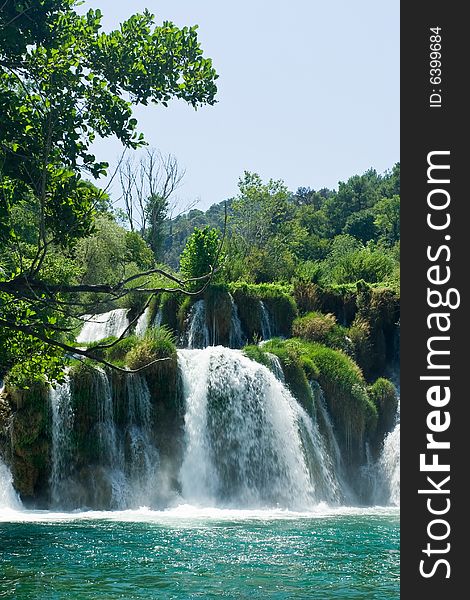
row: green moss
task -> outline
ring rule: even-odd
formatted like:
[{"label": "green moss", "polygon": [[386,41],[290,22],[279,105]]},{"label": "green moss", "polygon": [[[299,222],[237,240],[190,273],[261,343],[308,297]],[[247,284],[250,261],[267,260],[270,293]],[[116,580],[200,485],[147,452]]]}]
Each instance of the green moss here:
[{"label": "green moss", "polygon": [[262,346],[262,351],[272,353],[278,356],[282,364],[287,384],[297,399],[310,413],[314,410],[312,392],[308,381],[317,380],[323,390],[328,409],[336,429],[340,444],[349,464],[361,464],[364,459],[366,435],[371,435],[375,430],[377,423],[377,408],[369,397],[365,380],[360,369],[351,358],[341,351],[335,350],[318,343],[294,338],[286,340],[273,340]]},{"label": "green moss", "polygon": [[177,328],[179,332],[183,332],[185,328],[185,325],[189,317],[192,307],[196,300],[195,298],[190,296],[186,296],[181,302],[178,308],[176,316],[177,324]]},{"label": "green moss", "polygon": [[339,322],[345,326],[351,323],[357,311],[356,300],[357,293],[355,285],[339,285],[324,287],[311,282],[297,281],[294,287],[294,297],[301,313],[307,313],[313,311],[324,313],[333,313]]},{"label": "green moss", "polygon": [[367,379],[372,369],[373,359],[370,337],[370,325],[366,320],[359,316],[357,316],[348,330],[347,334],[351,342],[355,360],[362,370]]},{"label": "green moss", "polygon": [[[309,381],[317,377],[319,373],[316,367],[306,354],[301,351],[300,344],[295,340],[283,340],[278,338],[274,338],[262,346],[260,349],[264,354],[269,353],[273,354],[279,358],[284,374],[286,384],[294,396],[307,412],[313,416],[315,413],[315,406],[312,392]],[[266,356],[266,360],[269,361],[269,356]]]},{"label": "green moss", "polygon": [[246,356],[252,360],[261,364],[271,369],[272,364],[266,351],[261,347],[257,345],[248,345],[243,348],[243,352]]},{"label": "green moss", "polygon": [[347,336],[348,330],[344,327],[337,324],[336,318],[332,313],[324,314],[317,312],[308,312],[305,316],[296,318],[293,324],[293,335],[308,341],[321,343],[332,348],[342,350],[346,352],[352,352],[351,344]]},{"label": "green moss", "polygon": [[363,360],[365,375],[369,381],[383,374],[386,368],[395,358],[396,349],[395,344],[395,333],[400,316],[399,295],[395,290],[387,288],[373,288],[359,281],[357,299],[358,311],[356,320],[366,324],[369,330],[368,341],[370,349],[367,360]]},{"label": "green moss", "polygon": [[130,335],[114,345],[105,350],[105,356],[108,361],[121,367],[125,362],[125,358],[128,353],[137,345],[139,341],[138,337],[134,335]]},{"label": "green moss", "polygon": [[36,496],[42,492],[48,477],[50,422],[50,415],[48,397],[48,386],[43,383],[36,383],[29,388],[21,390],[9,387],[7,394],[1,399],[6,402],[9,416],[7,425],[8,429],[8,438],[4,439],[7,431],[0,431],[2,446],[6,440],[9,445],[4,450],[8,456],[13,476],[15,488],[19,491],[23,498]]}]

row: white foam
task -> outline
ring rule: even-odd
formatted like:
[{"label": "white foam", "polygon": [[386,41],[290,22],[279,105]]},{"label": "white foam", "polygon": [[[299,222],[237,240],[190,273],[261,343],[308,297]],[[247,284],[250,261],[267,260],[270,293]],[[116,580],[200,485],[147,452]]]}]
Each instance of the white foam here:
[{"label": "white foam", "polygon": [[272,508],[249,510],[216,508],[212,507],[200,507],[187,504],[181,504],[175,507],[163,510],[152,510],[147,507],[143,507],[133,510],[111,511],[83,511],[65,512],[37,511],[6,509],[0,509],[0,522],[57,522],[83,520],[107,520],[121,522],[141,522],[198,526],[201,522],[214,521],[240,521],[259,520],[264,521],[335,518],[339,516],[368,517],[399,516],[399,509],[394,507],[338,507],[320,503],[308,511],[294,511],[278,508]]}]

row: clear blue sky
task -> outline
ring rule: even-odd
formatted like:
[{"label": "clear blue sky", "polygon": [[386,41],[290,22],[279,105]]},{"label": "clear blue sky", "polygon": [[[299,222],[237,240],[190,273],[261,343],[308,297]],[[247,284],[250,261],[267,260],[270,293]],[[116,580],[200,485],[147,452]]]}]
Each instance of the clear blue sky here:
[{"label": "clear blue sky", "polygon": [[[184,184],[178,192],[181,205],[199,197],[202,209],[237,193],[237,180],[245,170],[256,171],[264,178],[283,179],[292,191],[301,186],[336,188],[338,182],[372,167],[382,172],[399,160],[399,0],[289,0],[239,0],[232,2],[216,0],[87,0],[80,10],[99,7],[104,15],[103,25],[106,30],[114,28],[131,14],[147,8],[156,15],[157,23],[168,19],[181,26],[199,24],[199,36],[205,55],[211,57],[218,74],[218,104],[195,111],[178,100],[167,108],[157,106],[136,109],[136,116],[148,142],[165,153],[172,152],[186,169]],[[117,141],[99,142],[95,148],[102,159],[114,164],[121,150]]]}]

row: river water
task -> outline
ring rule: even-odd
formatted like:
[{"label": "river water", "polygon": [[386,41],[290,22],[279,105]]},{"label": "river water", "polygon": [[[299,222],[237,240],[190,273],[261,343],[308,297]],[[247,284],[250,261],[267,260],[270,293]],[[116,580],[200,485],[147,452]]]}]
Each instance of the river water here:
[{"label": "river water", "polygon": [[399,598],[399,511],[392,508],[330,508],[323,506],[309,513],[296,513],[279,510],[256,510],[199,509],[185,505],[159,512],[142,509],[136,511],[67,513],[4,510],[0,515],[0,597],[25,600],[146,599],[182,600],[228,598],[232,600],[251,599],[386,600]]}]

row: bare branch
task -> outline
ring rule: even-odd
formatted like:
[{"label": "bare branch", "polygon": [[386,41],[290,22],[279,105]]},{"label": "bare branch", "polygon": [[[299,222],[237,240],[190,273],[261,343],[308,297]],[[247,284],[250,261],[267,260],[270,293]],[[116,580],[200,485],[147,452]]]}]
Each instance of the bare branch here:
[{"label": "bare branch", "polygon": [[100,357],[93,354],[94,347],[86,349],[75,347],[57,340],[32,329],[28,326],[24,325],[19,325],[0,317],[0,323],[9,328],[29,335],[49,345],[60,348],[66,352],[87,358],[120,372],[128,374],[141,372],[155,364],[161,362],[171,360],[171,357],[155,359],[147,364],[137,369],[130,369],[122,368]]}]

